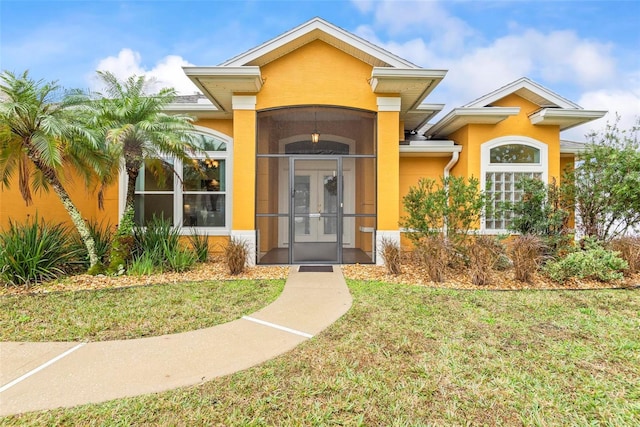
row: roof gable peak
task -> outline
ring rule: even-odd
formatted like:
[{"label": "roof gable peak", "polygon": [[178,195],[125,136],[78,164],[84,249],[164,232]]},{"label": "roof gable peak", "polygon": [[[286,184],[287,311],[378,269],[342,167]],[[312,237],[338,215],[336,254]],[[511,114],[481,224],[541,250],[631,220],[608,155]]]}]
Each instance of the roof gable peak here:
[{"label": "roof gable peak", "polygon": [[487,106],[511,94],[515,94],[543,108],[583,109],[580,106],[574,103],[546,88],[526,77],[523,77],[510,83],[463,106],[463,108],[474,108]]},{"label": "roof gable peak", "polygon": [[360,37],[330,23],[319,17],[316,17],[260,45],[222,63],[221,66],[263,66],[315,40],[321,40],[375,67],[420,68],[416,65],[385,50],[371,43]]}]

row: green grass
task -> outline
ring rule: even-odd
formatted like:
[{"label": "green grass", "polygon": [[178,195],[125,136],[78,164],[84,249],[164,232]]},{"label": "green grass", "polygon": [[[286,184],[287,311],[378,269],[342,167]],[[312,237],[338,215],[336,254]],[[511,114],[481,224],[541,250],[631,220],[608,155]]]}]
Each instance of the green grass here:
[{"label": "green grass", "polygon": [[0,297],[0,341],[93,341],[136,338],[181,332],[215,325],[233,320],[262,308],[277,298],[284,286],[284,280],[274,281],[246,281],[217,281],[145,286],[94,291],[63,292],[38,295]]},{"label": "green grass", "polygon": [[70,409],[34,413],[3,419],[4,425],[223,425],[227,426],[308,425],[424,426],[429,425],[515,425],[538,426],[579,425],[640,426],[640,292],[636,290],[495,292],[436,290],[412,286],[350,281],[355,304],[347,314],[327,330],[280,357],[259,366],[197,386]]}]

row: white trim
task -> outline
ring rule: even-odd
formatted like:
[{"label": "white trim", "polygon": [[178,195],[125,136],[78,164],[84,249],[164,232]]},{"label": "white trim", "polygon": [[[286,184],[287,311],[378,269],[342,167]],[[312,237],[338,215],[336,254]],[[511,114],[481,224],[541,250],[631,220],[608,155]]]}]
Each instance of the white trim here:
[{"label": "white trim", "polygon": [[234,95],[232,98],[232,110],[256,110],[257,96],[243,96]]},{"label": "white trim", "polygon": [[[165,159],[173,161],[173,166],[176,173],[173,175],[174,185],[173,190],[169,191],[143,192],[136,192],[136,194],[173,194],[173,209],[174,227],[179,228],[181,235],[191,235],[191,227],[197,231],[195,232],[205,233],[209,236],[227,236],[230,234],[232,218],[233,204],[233,138],[219,131],[198,125],[194,125],[195,132],[208,135],[224,141],[226,144],[226,151],[213,152],[216,158],[225,161],[225,189],[223,193],[225,197],[225,227],[201,226],[196,226],[192,227],[183,225],[183,220],[182,199],[179,204],[177,198],[178,192],[181,196],[186,192],[180,189],[182,184],[176,174],[182,175],[182,160],[170,157],[164,157]],[[119,176],[119,214],[121,220],[126,201],[126,196],[127,176],[125,168],[121,168]],[[204,158],[204,155],[193,155],[192,158]]]},{"label": "white trim", "polygon": [[387,112],[385,111],[394,112],[401,112],[401,97],[377,97],[377,104],[379,112]]},{"label": "white trim", "polygon": [[457,108],[453,110],[426,131],[425,134],[430,137],[437,136],[447,136],[468,124],[496,124],[512,116],[517,116],[520,112],[520,107],[492,107],[470,108]]},{"label": "white trim", "polygon": [[[547,101],[548,103],[561,108],[570,109],[581,109],[580,106],[574,103],[525,77],[523,77],[504,86],[465,105],[464,107],[483,107],[505,97],[522,89],[526,89]],[[549,106],[547,105],[539,105],[542,106]]]},{"label": "white trim", "polygon": [[418,68],[416,65],[385,50],[318,17],[316,17],[296,27],[291,30],[241,54],[234,57],[222,63],[221,66],[244,66],[262,57],[282,48],[298,39],[317,31],[316,39],[333,39],[334,43],[337,41],[347,44],[356,49],[372,57],[393,67],[406,68]]},{"label": "white trim", "polygon": [[[542,173],[542,181],[546,184],[548,180],[549,157],[548,156],[548,144],[530,137],[514,135],[496,138],[488,141],[481,145],[481,158],[480,187],[482,191],[486,191],[486,174],[489,172],[500,173],[498,172],[515,173]],[[496,147],[510,144],[517,144],[529,146],[540,150],[540,163],[511,163],[493,164],[489,163],[490,159],[490,150]],[[508,231],[505,229],[486,229],[484,214],[481,220],[480,232],[488,234],[500,234]]]},{"label": "white trim", "polygon": [[552,108],[544,108],[528,116],[532,125],[558,125],[561,131],[569,129],[587,122],[601,118],[607,113],[607,111],[597,110],[571,110]]}]

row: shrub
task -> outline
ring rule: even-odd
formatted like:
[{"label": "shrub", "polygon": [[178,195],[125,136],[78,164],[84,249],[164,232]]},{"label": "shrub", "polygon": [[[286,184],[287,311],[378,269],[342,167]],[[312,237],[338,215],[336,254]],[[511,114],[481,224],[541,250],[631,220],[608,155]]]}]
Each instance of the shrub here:
[{"label": "shrub", "polygon": [[544,269],[545,273],[553,280],[561,283],[572,277],[583,279],[594,279],[605,282],[623,279],[623,275],[622,271],[628,268],[626,261],[619,257],[618,253],[604,248],[597,243],[593,243],[587,242],[584,248],[568,254],[566,257],[559,260],[547,263]]},{"label": "shrub", "polygon": [[618,252],[620,257],[626,261],[628,265],[628,269],[624,271],[627,274],[634,274],[640,272],[640,236],[628,236],[615,239],[610,244],[611,249]]},{"label": "shrub", "polygon": [[0,234],[0,280],[10,285],[24,285],[28,286],[40,282],[54,279],[65,274],[68,264],[78,259],[79,251],[73,248],[73,240],[68,229],[61,224],[53,224],[40,220],[36,215],[32,221],[28,219],[24,224],[19,224],[10,220],[8,229]]},{"label": "shrub", "polygon": [[489,284],[491,280],[491,274],[500,258],[500,255],[504,253],[504,248],[495,238],[488,236],[477,236],[469,246],[468,251],[468,255],[470,263],[470,272],[473,285],[485,286]]},{"label": "shrub", "polygon": [[524,235],[530,234],[541,237],[548,255],[555,256],[560,253],[571,244],[572,238],[569,222],[573,208],[571,198],[566,187],[557,184],[555,178],[547,185],[539,179],[523,177],[516,184],[516,189],[522,192],[520,199],[514,202],[504,202],[501,206],[502,215],[511,216],[509,230]]},{"label": "shrub", "polygon": [[543,260],[545,246],[541,238],[538,236],[527,234],[526,235],[514,236],[509,245],[509,252],[512,261],[516,280],[528,283],[532,282],[534,273],[538,271]]},{"label": "shrub", "polygon": [[143,254],[134,259],[127,270],[127,274],[137,276],[146,275],[150,275],[156,273],[160,273],[163,271],[158,267],[154,263],[153,255],[149,253],[143,253]]},{"label": "shrub", "polygon": [[132,258],[135,243],[133,235],[134,219],[134,212],[133,208],[127,208],[118,226],[111,242],[111,246],[109,250],[109,264],[107,272],[111,274],[123,274],[126,270],[127,265]]},{"label": "shrub", "polygon": [[[96,252],[101,263],[106,263],[113,236],[113,232],[111,224],[108,222],[93,220],[87,222],[90,234],[94,240]],[[80,258],[84,261],[85,267],[89,268],[89,256],[85,245],[77,232],[74,236],[74,248],[77,248],[80,252]]]},{"label": "shrub", "polygon": [[402,226],[411,230],[407,235],[416,246],[423,237],[444,234],[460,253],[464,253],[465,243],[471,234],[470,231],[478,225],[486,204],[486,195],[479,189],[479,182],[476,178],[472,177],[467,180],[461,177],[450,176],[445,178],[441,178],[439,183],[432,179],[420,179],[417,186],[410,188],[407,194],[403,199],[403,203],[407,216],[402,219]]},{"label": "shrub", "polygon": [[173,227],[170,220],[159,217],[155,217],[144,227],[137,226],[133,228],[134,243],[133,258],[134,262],[142,257],[147,257],[141,262],[145,263],[149,260],[153,261],[154,270],[167,271],[176,271],[180,272],[189,269],[196,261],[196,256],[192,251],[180,245],[180,233],[178,229]]},{"label": "shrub", "polygon": [[382,258],[386,268],[389,274],[396,275],[401,274],[401,266],[402,260],[401,253],[401,249],[398,243],[387,238],[383,238],[381,242],[381,246],[380,255]]},{"label": "shrub", "polygon": [[436,282],[443,282],[445,277],[450,258],[451,250],[444,237],[440,235],[428,236],[424,237],[415,243],[415,247],[414,255],[417,259],[418,263],[425,269],[430,280]]},{"label": "shrub", "polygon": [[208,260],[209,250],[209,239],[208,234],[197,234],[196,230],[192,229],[189,238],[190,243],[196,255],[197,261],[201,262],[205,262]]},{"label": "shrub", "polygon": [[224,253],[225,261],[228,267],[230,274],[235,275],[244,272],[247,263],[249,252],[248,247],[245,241],[234,237],[231,237],[228,243],[224,249]]}]

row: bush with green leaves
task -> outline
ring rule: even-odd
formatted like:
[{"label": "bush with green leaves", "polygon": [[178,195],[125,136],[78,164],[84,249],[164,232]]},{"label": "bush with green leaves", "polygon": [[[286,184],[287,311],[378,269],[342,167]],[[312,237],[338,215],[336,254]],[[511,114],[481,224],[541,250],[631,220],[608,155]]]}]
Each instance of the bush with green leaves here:
[{"label": "bush with green leaves", "polygon": [[617,252],[606,249],[596,241],[588,240],[584,242],[584,247],[568,254],[563,258],[553,261],[547,263],[543,270],[552,280],[562,283],[571,278],[586,279],[592,279],[607,282],[623,279],[623,271],[628,268],[627,262],[621,258]]},{"label": "bush with green leaves", "polygon": [[79,260],[80,252],[77,248],[74,249],[72,234],[69,229],[61,224],[53,224],[40,219],[36,215],[32,220],[28,219],[25,223],[20,224],[10,220],[8,229],[0,233],[0,282],[10,285],[23,285],[30,286],[36,283],[55,279],[66,274],[68,264]]},{"label": "bush with green leaves", "polygon": [[618,128],[619,116],[613,124],[607,122],[606,129],[587,135],[588,144],[586,150],[577,156],[574,169],[567,170],[563,182],[570,186],[571,194],[575,202],[577,217],[577,227],[583,235],[596,238],[601,241],[606,241],[623,236],[640,225],[640,117],[636,118],[636,124],[627,130]]},{"label": "bush with green leaves", "polygon": [[147,265],[150,261],[154,267],[154,271],[175,271],[179,272],[188,270],[196,261],[196,255],[189,249],[180,244],[180,233],[179,229],[173,227],[170,220],[154,216],[145,227],[137,226],[133,228],[133,233],[134,245],[132,253],[132,260],[131,265],[136,265],[136,270],[140,268],[139,264]]},{"label": "bush with green leaves", "polygon": [[417,248],[420,241],[425,237],[442,234],[452,244],[452,248],[461,253],[465,253],[466,241],[473,235],[472,231],[478,227],[482,215],[487,204],[487,198],[484,192],[480,190],[479,181],[473,177],[466,179],[462,177],[448,176],[450,177],[441,177],[440,182],[427,178],[421,178],[416,186],[410,188],[407,194],[403,199],[404,208],[407,214],[402,220],[401,225],[410,231],[407,235]]},{"label": "bush with green leaves", "polygon": [[190,243],[196,255],[197,260],[200,262],[205,262],[208,260],[209,252],[209,237],[207,233],[199,234],[195,229],[191,229],[191,234],[189,238]]},{"label": "bush with green leaves", "polygon": [[572,201],[565,186],[559,186],[554,178],[548,186],[538,178],[523,177],[516,184],[516,189],[522,192],[520,200],[513,202],[505,202],[500,205],[501,214],[512,217],[508,229],[521,235],[535,235],[541,238],[549,255],[556,255],[572,243],[573,237],[569,225],[569,221],[573,208]]},{"label": "bush with green leaves", "polygon": [[[106,264],[113,235],[113,228],[109,222],[93,220],[87,222],[89,232],[93,239],[95,244],[95,250],[101,264]],[[89,256],[85,245],[78,233],[74,234],[74,245],[80,252],[80,256],[82,260],[85,260],[85,267],[89,269]]]}]

